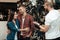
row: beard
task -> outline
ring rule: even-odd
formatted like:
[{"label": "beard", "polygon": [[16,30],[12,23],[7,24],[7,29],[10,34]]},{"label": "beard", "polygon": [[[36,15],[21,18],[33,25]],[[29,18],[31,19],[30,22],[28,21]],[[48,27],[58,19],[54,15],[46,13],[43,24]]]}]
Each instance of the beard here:
[{"label": "beard", "polygon": [[23,13],[25,12],[20,12],[21,15],[25,14]]}]

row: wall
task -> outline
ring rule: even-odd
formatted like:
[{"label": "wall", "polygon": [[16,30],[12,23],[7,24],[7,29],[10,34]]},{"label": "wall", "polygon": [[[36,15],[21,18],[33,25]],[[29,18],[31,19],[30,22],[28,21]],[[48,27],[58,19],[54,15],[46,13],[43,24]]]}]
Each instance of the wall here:
[{"label": "wall", "polygon": [[0,2],[16,2],[20,0],[18,0],[0,0]]},{"label": "wall", "polygon": [[2,40],[6,39],[7,33],[7,25],[6,27],[7,21],[0,21],[0,40]]}]

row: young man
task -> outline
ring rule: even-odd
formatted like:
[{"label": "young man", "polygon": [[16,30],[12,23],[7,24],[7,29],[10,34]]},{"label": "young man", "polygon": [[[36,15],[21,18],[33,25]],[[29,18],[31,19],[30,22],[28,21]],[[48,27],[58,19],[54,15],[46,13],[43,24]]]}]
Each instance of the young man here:
[{"label": "young man", "polygon": [[21,33],[19,34],[20,38],[19,36],[18,40],[30,40],[31,35],[33,30],[34,25],[33,22],[33,17],[26,12],[26,7],[23,5],[19,7],[19,11],[18,15],[19,13],[18,18],[19,22],[20,20],[20,25]]},{"label": "young man", "polygon": [[39,26],[41,30],[39,31],[47,32],[45,34],[46,40],[60,40],[60,20],[59,16],[60,18],[60,13],[58,12],[59,11],[54,9],[52,4],[48,2],[45,2],[44,7],[45,9],[49,11],[49,12],[45,17],[45,25],[42,25],[42,27],[39,23],[35,22],[32,23],[36,24],[39,25]]}]

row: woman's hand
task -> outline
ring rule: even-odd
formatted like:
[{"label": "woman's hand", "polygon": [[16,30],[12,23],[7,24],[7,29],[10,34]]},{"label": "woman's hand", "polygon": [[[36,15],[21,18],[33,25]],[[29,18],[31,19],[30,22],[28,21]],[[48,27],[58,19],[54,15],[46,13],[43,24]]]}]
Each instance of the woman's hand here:
[{"label": "woman's hand", "polygon": [[8,35],[10,32],[11,32],[8,28],[6,32],[7,32]]},{"label": "woman's hand", "polygon": [[27,31],[28,33],[29,29],[27,26],[27,28],[21,29],[19,30],[22,31]]}]

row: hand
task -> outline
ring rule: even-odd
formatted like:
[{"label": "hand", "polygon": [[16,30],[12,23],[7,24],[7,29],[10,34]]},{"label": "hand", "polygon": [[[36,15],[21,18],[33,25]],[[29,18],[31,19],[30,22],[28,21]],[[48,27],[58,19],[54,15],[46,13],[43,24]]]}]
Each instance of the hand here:
[{"label": "hand", "polygon": [[39,26],[40,24],[37,22],[32,22],[35,24]]},{"label": "hand", "polygon": [[19,29],[20,31],[24,31],[24,29]]},{"label": "hand", "polygon": [[29,29],[28,27],[24,29],[26,30],[24,31],[27,31],[28,33]]},{"label": "hand", "polygon": [[11,33],[10,32],[9,28],[7,31],[7,34]]},{"label": "hand", "polygon": [[27,31],[28,33],[29,29],[27,26],[27,28],[21,29],[19,30],[22,31]]}]

